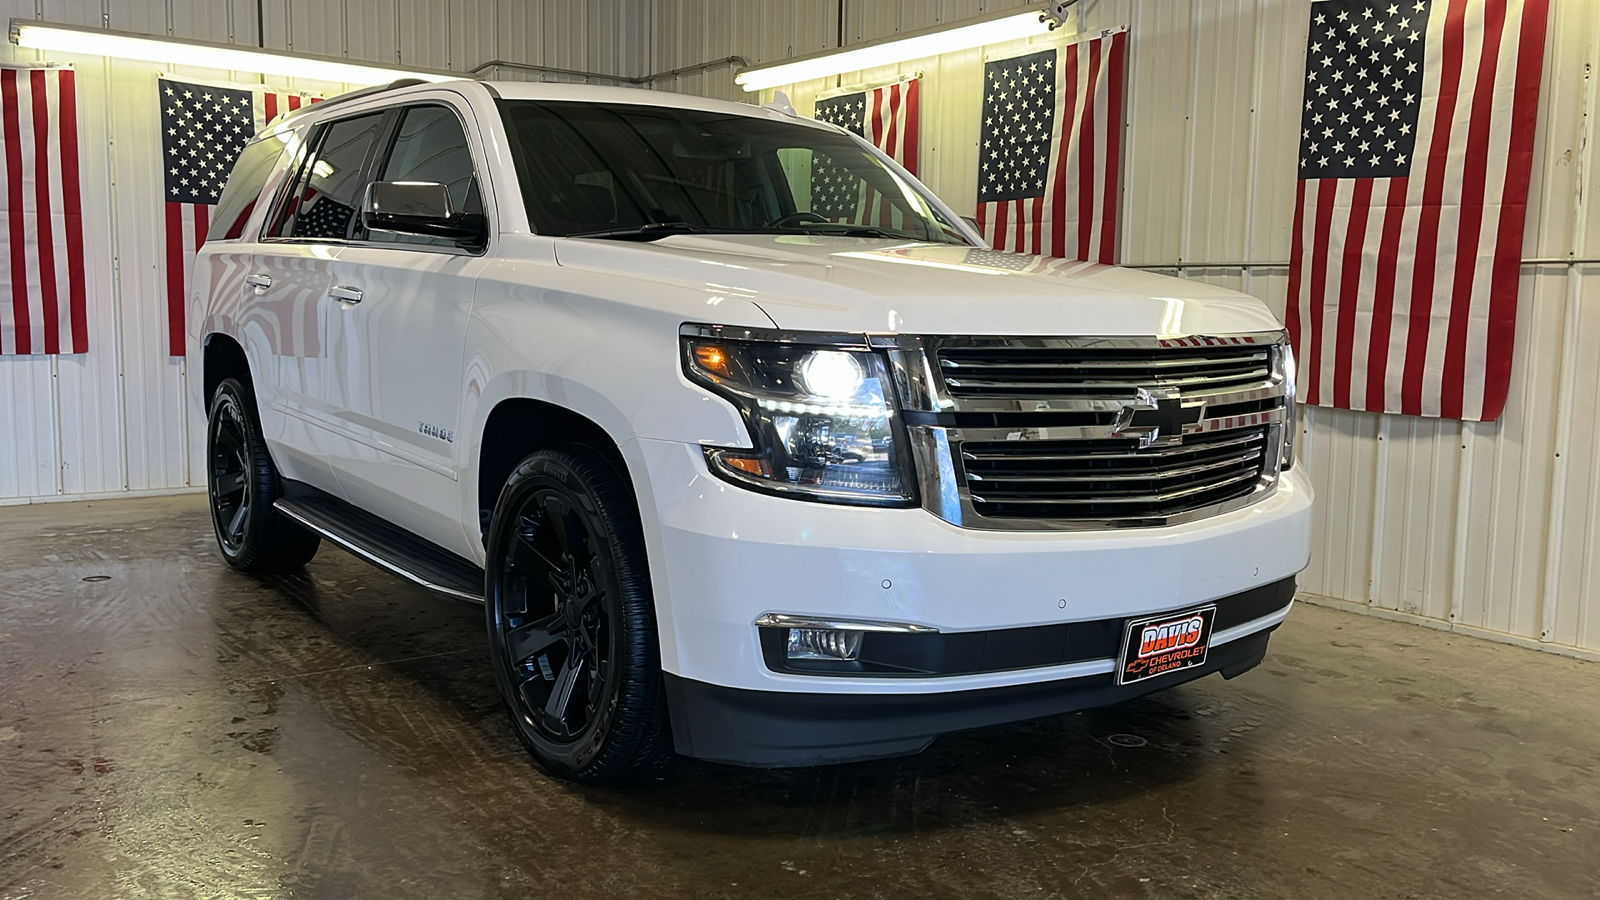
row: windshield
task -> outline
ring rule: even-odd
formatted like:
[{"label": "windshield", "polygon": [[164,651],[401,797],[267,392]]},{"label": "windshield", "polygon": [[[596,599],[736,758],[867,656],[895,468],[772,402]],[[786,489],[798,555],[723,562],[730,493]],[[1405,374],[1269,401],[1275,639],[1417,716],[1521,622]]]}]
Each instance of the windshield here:
[{"label": "windshield", "polygon": [[547,101],[501,101],[532,229],[545,235],[654,238],[681,232],[834,234],[846,237],[889,237],[965,245],[968,241],[905,180],[848,135],[817,127],[730,113],[654,106]]}]

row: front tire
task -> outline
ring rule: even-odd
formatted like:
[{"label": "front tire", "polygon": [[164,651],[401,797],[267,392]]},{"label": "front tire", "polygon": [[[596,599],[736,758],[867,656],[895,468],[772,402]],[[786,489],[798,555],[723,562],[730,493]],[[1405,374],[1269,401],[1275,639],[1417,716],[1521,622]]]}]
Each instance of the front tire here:
[{"label": "front tire", "polygon": [[639,775],[657,769],[670,758],[653,603],[637,510],[628,483],[613,465],[595,454],[578,449],[540,450],[526,457],[509,478],[494,508],[486,570],[486,615],[493,670],[516,733],[529,752],[554,775],[580,782],[601,782]]},{"label": "front tire", "polygon": [[213,395],[207,430],[208,490],[215,536],[224,559],[234,568],[254,575],[298,570],[315,555],[321,538],[278,513],[272,506],[280,491],[278,474],[262,437],[251,390],[237,379],[224,379]]}]

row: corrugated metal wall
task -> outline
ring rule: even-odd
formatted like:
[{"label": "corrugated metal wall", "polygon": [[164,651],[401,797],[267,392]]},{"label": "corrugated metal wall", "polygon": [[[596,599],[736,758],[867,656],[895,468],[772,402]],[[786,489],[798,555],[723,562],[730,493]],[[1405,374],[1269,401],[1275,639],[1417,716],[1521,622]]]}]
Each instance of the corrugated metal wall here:
[{"label": "corrugated metal wall", "polygon": [[[1600,317],[1586,307],[1600,299],[1600,265],[1524,266],[1512,397],[1501,422],[1473,424],[1317,409],[1310,413],[1303,456],[1320,489],[1314,561],[1301,582],[1306,592],[1550,647],[1600,651],[1600,527]],[[1293,206],[1294,162],[1308,5],[1304,0],[1082,0],[1082,29],[1130,25],[1130,87],[1122,259],[1249,291],[1282,310]],[[652,70],[735,53],[763,63],[836,45],[841,28],[847,45],[1025,3],[1004,0],[845,0],[842,18],[838,0],[653,0]],[[1582,198],[1593,184],[1593,155],[1583,130],[1596,108],[1590,73],[1600,39],[1600,5],[1587,0],[1554,0],[1525,256],[1600,258],[1600,229]],[[806,113],[820,90],[918,71],[924,74],[923,178],[962,213],[973,209],[981,50],[791,87],[790,99]],[[681,91],[730,98],[740,96],[729,73],[713,73],[673,85]],[[1018,48],[989,48],[1002,56]]]},{"label": "corrugated metal wall", "polygon": [[[91,353],[57,358],[0,356],[0,501],[177,489],[204,483],[198,464],[196,416],[184,400],[185,361],[167,356],[161,241],[160,148],[154,78],[160,70],[205,81],[256,82],[256,75],[56,54],[47,60],[74,64],[78,72],[86,225]],[[402,65],[460,70],[499,59],[626,75],[636,75],[648,56],[644,0],[340,0],[211,0],[0,0],[0,15],[256,46],[259,10],[265,46]],[[0,42],[0,62],[36,62],[48,57]],[[346,86],[273,79],[273,86],[336,93]],[[499,77],[535,77],[508,70]]]}]

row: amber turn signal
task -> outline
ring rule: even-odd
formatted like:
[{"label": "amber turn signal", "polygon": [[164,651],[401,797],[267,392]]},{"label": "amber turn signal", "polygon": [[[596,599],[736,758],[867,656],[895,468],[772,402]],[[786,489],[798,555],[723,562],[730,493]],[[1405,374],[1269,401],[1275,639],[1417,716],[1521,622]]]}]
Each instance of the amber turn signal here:
[{"label": "amber turn signal", "polygon": [[725,454],[719,457],[719,461],[731,468],[764,478],[772,478],[771,465],[766,459],[762,458],[735,456]]},{"label": "amber turn signal", "polygon": [[727,355],[720,346],[712,344],[697,344],[694,348],[694,355],[697,363],[704,370],[725,377],[729,376]]}]

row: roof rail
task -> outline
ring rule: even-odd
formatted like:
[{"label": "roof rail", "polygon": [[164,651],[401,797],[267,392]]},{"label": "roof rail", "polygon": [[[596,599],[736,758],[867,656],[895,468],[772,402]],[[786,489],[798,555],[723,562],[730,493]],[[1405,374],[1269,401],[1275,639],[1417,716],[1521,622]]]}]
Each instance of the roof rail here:
[{"label": "roof rail", "polygon": [[386,84],[373,86],[341,94],[313,104],[306,104],[296,109],[283,112],[269,125],[288,120],[312,109],[322,110],[332,106],[398,89],[432,82],[416,78],[402,78]]}]

